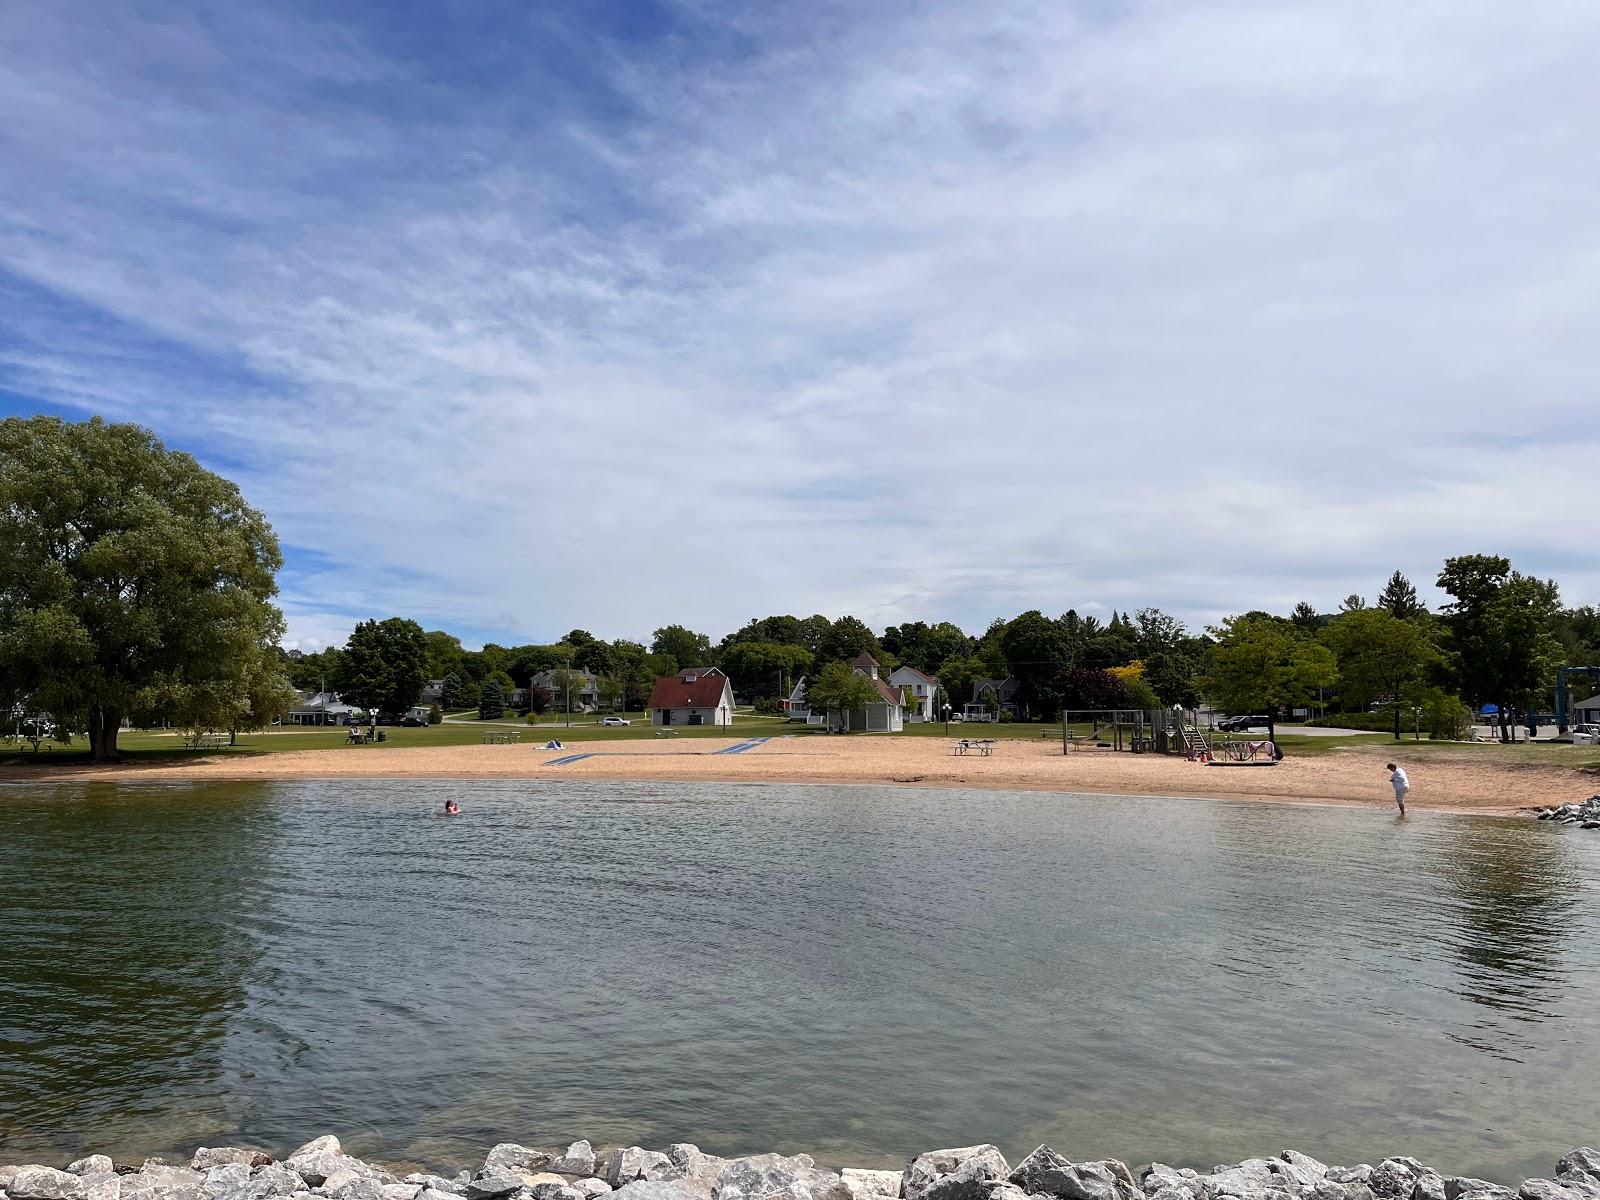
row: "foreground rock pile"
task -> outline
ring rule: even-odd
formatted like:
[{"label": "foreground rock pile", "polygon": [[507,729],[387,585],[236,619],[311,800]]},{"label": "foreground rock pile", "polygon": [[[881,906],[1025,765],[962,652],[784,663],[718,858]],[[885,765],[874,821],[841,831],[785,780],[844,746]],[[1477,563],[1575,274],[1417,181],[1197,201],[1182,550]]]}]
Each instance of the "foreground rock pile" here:
[{"label": "foreground rock pile", "polygon": [[298,1148],[280,1163],[262,1151],[240,1148],[201,1148],[186,1166],[150,1159],[135,1168],[92,1154],[60,1170],[45,1166],[0,1166],[0,1189],[7,1200],[509,1200],[878,1200],[1600,1200],[1600,1151],[1578,1148],[1557,1164],[1554,1178],[1526,1180],[1517,1191],[1479,1179],[1445,1175],[1410,1158],[1388,1158],[1375,1166],[1331,1167],[1294,1151],[1198,1171],[1155,1163],[1133,1170],[1118,1160],[1072,1161],[1042,1145],[1013,1169],[994,1145],[930,1151],[913,1159],[904,1171],[819,1169],[810,1157],[770,1154],[726,1160],[677,1143],[662,1153],[632,1146],[598,1154],[586,1140],[558,1152],[505,1143],[492,1148],[482,1168],[448,1177],[416,1172],[402,1176],[346,1154],[335,1137],[325,1136]]},{"label": "foreground rock pile", "polygon": [[1569,803],[1554,807],[1537,809],[1536,818],[1542,821],[1552,821],[1564,824],[1575,824],[1586,829],[1600,828],[1600,795],[1596,795],[1582,803]]}]

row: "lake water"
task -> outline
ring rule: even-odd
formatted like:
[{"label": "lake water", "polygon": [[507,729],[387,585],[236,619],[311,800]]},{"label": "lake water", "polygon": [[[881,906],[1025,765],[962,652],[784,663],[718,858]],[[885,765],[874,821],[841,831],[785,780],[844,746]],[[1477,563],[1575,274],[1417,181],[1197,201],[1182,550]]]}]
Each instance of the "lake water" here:
[{"label": "lake water", "polygon": [[[1206,1165],[1293,1147],[1342,1163],[1397,1153],[1505,1181],[1550,1171],[1559,1153],[1600,1137],[1598,837],[1529,822],[1188,801],[874,788],[586,783],[367,781],[0,788],[0,1161],[58,1161],[92,1148],[128,1157],[241,1141],[282,1149],[329,1130],[359,1153],[444,1168],[476,1161],[494,1141],[697,1142],[713,1152],[810,1151],[827,1163],[892,1164],[927,1148],[993,1140],[1014,1159],[1044,1140],[1071,1156]],[[435,817],[447,794],[463,800],[462,818]]]}]

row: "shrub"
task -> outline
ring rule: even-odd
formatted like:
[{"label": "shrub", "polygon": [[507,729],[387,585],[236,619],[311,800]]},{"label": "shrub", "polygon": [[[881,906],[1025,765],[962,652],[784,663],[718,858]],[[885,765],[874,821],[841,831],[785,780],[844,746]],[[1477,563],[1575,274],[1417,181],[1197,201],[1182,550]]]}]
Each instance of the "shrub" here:
[{"label": "shrub", "polygon": [[492,678],[483,682],[479,706],[479,718],[485,720],[495,720],[503,718],[505,714],[504,696],[500,684]]},{"label": "shrub", "polygon": [[753,702],[752,710],[757,715],[777,715],[780,711],[777,698],[763,697]]},{"label": "shrub", "polygon": [[443,719],[443,712],[439,704],[435,703],[430,706],[428,717],[428,725],[434,725],[441,724]]}]

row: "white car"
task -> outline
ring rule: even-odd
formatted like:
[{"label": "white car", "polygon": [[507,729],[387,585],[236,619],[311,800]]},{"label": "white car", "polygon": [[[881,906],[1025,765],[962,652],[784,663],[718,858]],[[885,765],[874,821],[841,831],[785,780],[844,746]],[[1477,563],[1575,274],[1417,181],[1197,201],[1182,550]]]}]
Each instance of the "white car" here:
[{"label": "white car", "polygon": [[1586,723],[1572,726],[1571,731],[1572,744],[1583,745],[1591,745],[1600,744],[1600,724]]},{"label": "white car", "polygon": [[602,719],[601,725],[607,727],[626,727],[631,725],[631,720],[613,716],[607,716]]}]

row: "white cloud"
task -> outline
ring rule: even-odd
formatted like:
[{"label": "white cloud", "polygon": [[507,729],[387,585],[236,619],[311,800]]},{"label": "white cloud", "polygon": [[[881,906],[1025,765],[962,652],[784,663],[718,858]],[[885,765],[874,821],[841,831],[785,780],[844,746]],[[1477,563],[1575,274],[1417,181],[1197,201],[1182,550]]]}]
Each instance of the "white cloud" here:
[{"label": "white cloud", "polygon": [[[1571,599],[1597,600],[1600,570],[1576,555],[1565,499],[1591,476],[1600,152],[1586,126],[1599,101],[1600,9],[1578,3],[1283,6],[1225,0],[1205,5],[1128,4],[1104,12],[1024,3],[810,11],[804,24],[710,5],[686,9],[706,44],[737,38],[742,54],[688,56],[584,39],[583,30],[524,29],[526,74],[496,83],[419,73],[362,29],[174,21],[66,29],[60,7],[21,4],[2,15],[5,188],[0,190],[0,261],[15,277],[162,339],[170,355],[46,305],[19,314],[0,378],[213,449],[290,544],[316,551],[318,568],[284,578],[292,636],[334,641],[352,613],[413,613],[431,624],[548,637],[574,626],[633,636],[672,620],[721,632],[764,612],[853,611],[871,621],[951,617],[974,629],[1017,610],[1163,605],[1193,620],[1376,589],[1395,566],[1426,583],[1445,554],[1492,549],[1561,579]],[[540,68],[576,39],[614,93],[558,92]]]}]

